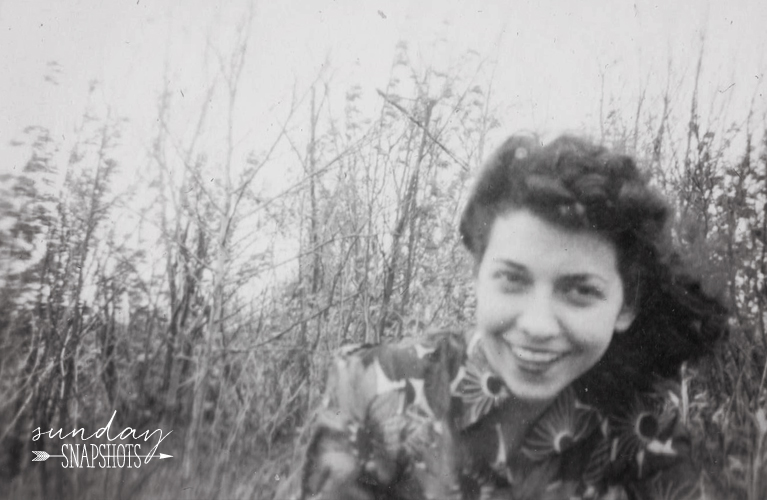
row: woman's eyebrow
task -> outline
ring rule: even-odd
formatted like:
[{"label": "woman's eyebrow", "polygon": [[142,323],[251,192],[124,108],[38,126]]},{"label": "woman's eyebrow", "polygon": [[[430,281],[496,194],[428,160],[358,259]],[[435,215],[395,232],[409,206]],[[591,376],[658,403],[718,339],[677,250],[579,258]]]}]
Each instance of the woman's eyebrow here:
[{"label": "woman's eyebrow", "polygon": [[492,259],[497,263],[516,270],[522,271],[526,271],[527,267],[521,264],[507,258],[496,257],[496,258]]},{"label": "woman's eyebrow", "polygon": [[609,281],[604,277],[597,273],[591,273],[587,272],[585,273],[581,273],[567,274],[561,278],[563,280],[572,283],[581,283],[588,282],[596,280],[606,285]]}]

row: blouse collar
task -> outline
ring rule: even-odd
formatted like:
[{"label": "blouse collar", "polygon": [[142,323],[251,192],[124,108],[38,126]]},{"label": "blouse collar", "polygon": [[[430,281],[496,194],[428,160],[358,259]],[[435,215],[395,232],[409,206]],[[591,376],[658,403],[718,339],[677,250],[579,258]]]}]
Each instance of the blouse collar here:
[{"label": "blouse collar", "polygon": [[[580,401],[571,386],[562,391],[531,428],[525,438],[522,450],[525,455],[534,460],[542,459],[552,454],[561,453],[590,435],[604,421],[597,409]],[[465,429],[477,423],[512,396],[512,392],[505,384],[500,376],[493,371],[482,348],[481,336],[474,332],[468,346],[466,367],[460,379],[452,385],[454,397],[458,397],[462,402],[463,409],[458,423],[459,429]]]}]

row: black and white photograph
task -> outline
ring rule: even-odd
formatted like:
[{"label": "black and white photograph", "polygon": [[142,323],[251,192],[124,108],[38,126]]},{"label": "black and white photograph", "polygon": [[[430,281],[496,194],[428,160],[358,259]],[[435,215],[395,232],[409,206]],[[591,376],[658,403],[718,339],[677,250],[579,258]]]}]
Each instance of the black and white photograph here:
[{"label": "black and white photograph", "polygon": [[766,500],[767,493],[767,3],[762,0],[230,0],[0,0],[0,500]]}]

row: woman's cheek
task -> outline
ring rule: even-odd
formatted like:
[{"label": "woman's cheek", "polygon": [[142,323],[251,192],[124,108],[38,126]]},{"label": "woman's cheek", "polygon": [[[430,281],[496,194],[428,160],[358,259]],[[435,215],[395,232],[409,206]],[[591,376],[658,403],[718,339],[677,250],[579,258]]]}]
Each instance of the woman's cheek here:
[{"label": "woman's cheek", "polygon": [[514,314],[512,308],[507,304],[501,301],[489,301],[490,303],[478,310],[478,322],[485,331],[492,334],[504,332],[512,326],[514,318]]},{"label": "woman's cheek", "polygon": [[610,312],[599,309],[595,309],[587,312],[576,311],[572,314],[562,316],[563,322],[567,327],[571,334],[576,336],[583,342],[591,344],[600,344],[611,339],[614,328],[614,321],[610,321]]}]

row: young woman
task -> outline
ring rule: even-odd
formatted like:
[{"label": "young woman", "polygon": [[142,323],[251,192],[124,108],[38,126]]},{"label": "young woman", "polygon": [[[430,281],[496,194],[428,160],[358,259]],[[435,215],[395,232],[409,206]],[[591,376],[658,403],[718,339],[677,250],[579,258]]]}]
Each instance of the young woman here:
[{"label": "young woman", "polygon": [[696,498],[700,479],[690,457],[690,443],[679,420],[682,402],[676,391],[680,365],[709,351],[726,330],[724,307],[703,292],[697,281],[684,272],[671,244],[667,204],[647,183],[632,159],[576,138],[562,137],[543,147],[531,138],[512,137],[504,143],[483,169],[461,218],[460,233],[475,262],[476,328],[467,332],[439,332],[403,344],[347,347],[337,356],[329,378],[326,398],[305,457],[297,498],[348,499],[671,499]]}]

